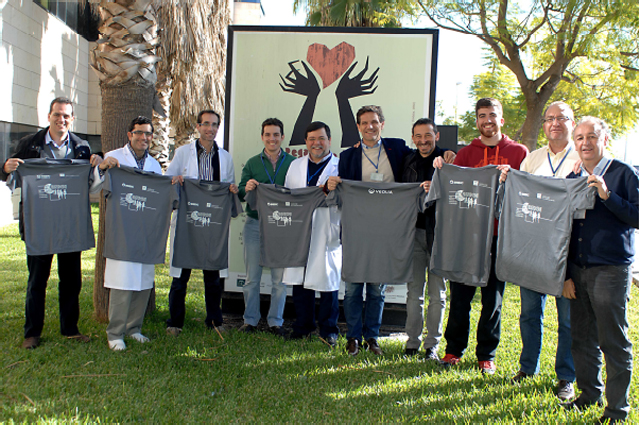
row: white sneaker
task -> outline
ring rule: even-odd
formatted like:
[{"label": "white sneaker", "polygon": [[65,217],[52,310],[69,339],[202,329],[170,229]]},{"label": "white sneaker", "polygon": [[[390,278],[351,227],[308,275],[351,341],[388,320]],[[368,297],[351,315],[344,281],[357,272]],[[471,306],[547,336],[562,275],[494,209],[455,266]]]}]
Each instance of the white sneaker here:
[{"label": "white sneaker", "polygon": [[111,350],[116,351],[122,351],[126,349],[126,346],[124,340],[120,339],[116,339],[118,340],[108,341],[108,345]]},{"label": "white sneaker", "polygon": [[145,343],[150,341],[150,339],[140,333],[135,333],[130,335],[132,338],[141,343]]}]

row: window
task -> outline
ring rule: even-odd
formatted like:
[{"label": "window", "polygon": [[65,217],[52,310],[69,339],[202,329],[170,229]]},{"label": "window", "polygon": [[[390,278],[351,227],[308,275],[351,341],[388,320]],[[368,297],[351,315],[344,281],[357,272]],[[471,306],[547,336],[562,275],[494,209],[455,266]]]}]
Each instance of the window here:
[{"label": "window", "polygon": [[91,5],[87,0],[82,6],[78,0],[32,0],[37,4],[64,22],[68,26],[80,35],[89,41],[94,41],[98,39],[99,16],[91,14]]}]

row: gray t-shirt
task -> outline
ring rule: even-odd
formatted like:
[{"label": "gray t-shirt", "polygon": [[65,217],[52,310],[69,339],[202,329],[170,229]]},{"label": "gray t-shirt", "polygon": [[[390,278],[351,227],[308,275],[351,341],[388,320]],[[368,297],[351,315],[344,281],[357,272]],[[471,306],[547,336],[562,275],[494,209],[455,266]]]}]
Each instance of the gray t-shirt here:
[{"label": "gray t-shirt", "polygon": [[148,264],[157,264],[164,263],[171,213],[178,203],[177,187],[171,184],[171,178],[125,166],[110,168],[106,173],[103,189],[106,200],[104,257],[118,260]]},{"label": "gray t-shirt", "polygon": [[260,227],[261,260],[259,265],[271,268],[300,267],[306,266],[311,236],[312,214],[317,207],[326,207],[324,194],[321,188],[317,186],[293,189],[289,189],[281,186],[260,183],[255,190],[247,192],[245,198],[250,208],[258,211]]},{"label": "gray t-shirt", "polygon": [[537,176],[512,169],[504,185],[504,196],[502,200],[497,245],[496,274],[498,278],[540,293],[560,296],[564,285],[570,239],[574,212],[585,209],[592,209],[595,202],[595,188],[589,188],[586,182],[587,178],[565,179]]},{"label": "gray t-shirt", "polygon": [[494,217],[496,193],[500,171],[493,165],[477,168],[464,168],[446,164],[440,169],[436,169],[427,198],[427,202],[436,201],[436,222],[430,268],[432,272],[449,280],[472,286],[483,287],[487,285],[491,268],[491,247],[494,229]]},{"label": "gray t-shirt", "polygon": [[225,183],[185,179],[180,191],[180,202],[178,211],[173,251],[172,266],[180,268],[211,270],[220,270],[228,267],[228,249],[229,227],[232,217],[237,217],[242,208],[238,196],[229,191],[230,183]]},{"label": "gray t-shirt", "polygon": [[384,183],[362,182],[343,179],[337,187],[327,198],[327,205],[339,205],[342,210],[342,234],[343,258],[342,279],[347,282],[361,282],[398,284],[413,281],[413,251],[415,232],[415,224],[418,212],[424,211],[425,192],[417,183]]},{"label": "gray t-shirt", "polygon": [[83,251],[94,247],[95,243],[91,217],[89,195],[89,180],[92,167],[87,160],[57,159],[26,159],[15,171],[17,187],[21,187],[22,222],[24,226],[24,239],[28,255],[44,255]]}]

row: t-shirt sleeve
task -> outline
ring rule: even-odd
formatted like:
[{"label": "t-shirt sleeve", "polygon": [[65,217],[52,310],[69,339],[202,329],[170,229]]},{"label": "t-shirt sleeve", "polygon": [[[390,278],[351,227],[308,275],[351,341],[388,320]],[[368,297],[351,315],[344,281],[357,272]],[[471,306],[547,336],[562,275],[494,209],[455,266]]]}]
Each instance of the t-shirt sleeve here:
[{"label": "t-shirt sleeve", "polygon": [[239,215],[242,210],[242,206],[237,194],[236,194],[229,192],[231,197],[232,197],[231,210],[231,216],[235,218]]},{"label": "t-shirt sleeve", "polygon": [[338,185],[335,190],[331,191],[330,191],[325,200],[327,206],[335,206],[333,205],[340,207],[342,206],[341,195],[340,197],[342,188],[341,187],[342,183],[338,184]]},{"label": "t-shirt sleeve", "polygon": [[104,178],[104,182],[102,187],[103,191],[103,195],[106,199],[110,197],[112,192],[112,172],[109,168],[105,174]]},{"label": "t-shirt sleeve", "polygon": [[426,198],[426,204],[429,204],[441,198],[440,178],[440,174],[442,171],[442,169],[436,169],[433,174],[431,183],[429,191]]},{"label": "t-shirt sleeve", "polygon": [[252,210],[257,210],[257,193],[258,188],[257,187],[253,190],[249,191],[247,191],[245,196],[244,197],[245,200],[249,206]]},{"label": "t-shirt sleeve", "polygon": [[172,209],[178,209],[179,207],[180,191],[180,185],[176,184],[177,185],[171,185],[170,196],[170,202],[172,206]]},{"label": "t-shirt sleeve", "polygon": [[587,176],[575,179],[565,179],[563,180],[567,188],[567,190],[571,195],[571,202],[574,209],[574,219],[576,215],[584,217],[584,210],[589,209],[593,209],[595,204],[596,191],[595,187],[588,187]]}]

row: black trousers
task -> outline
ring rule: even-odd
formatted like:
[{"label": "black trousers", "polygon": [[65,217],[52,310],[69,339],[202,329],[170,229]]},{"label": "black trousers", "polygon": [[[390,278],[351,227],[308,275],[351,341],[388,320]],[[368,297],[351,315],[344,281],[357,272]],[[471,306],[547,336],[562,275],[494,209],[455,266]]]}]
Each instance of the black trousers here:
[{"label": "black trousers", "polygon": [[[224,279],[220,278],[218,270],[203,270],[203,275],[205,295],[206,313],[205,325],[208,327],[223,325],[223,318],[221,308],[221,301],[224,285]],[[169,304],[170,318],[167,322],[167,326],[182,328],[184,324],[185,314],[185,301],[187,289],[187,285],[191,274],[191,269],[182,269],[180,277],[173,279],[169,294]]]},{"label": "black trousers", "polygon": [[[76,252],[57,254],[59,283],[59,308],[61,333],[66,336],[72,336],[79,333],[77,325],[79,317],[79,295],[82,283],[81,272],[81,252]],[[44,324],[46,289],[50,274],[53,255],[43,255],[35,256],[27,255],[27,263],[29,274],[26,297],[24,337],[40,337]]]}]

